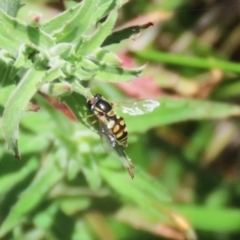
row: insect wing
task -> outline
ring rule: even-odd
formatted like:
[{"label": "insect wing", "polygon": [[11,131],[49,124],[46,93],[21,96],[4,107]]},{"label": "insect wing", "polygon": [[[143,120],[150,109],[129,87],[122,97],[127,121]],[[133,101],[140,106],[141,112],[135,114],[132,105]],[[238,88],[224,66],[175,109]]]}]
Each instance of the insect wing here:
[{"label": "insect wing", "polygon": [[100,121],[99,123],[100,127],[99,126],[100,130],[101,131],[99,131],[102,143],[103,146],[106,152],[113,151],[113,148],[116,146],[117,142],[112,132],[111,131],[104,122]]},{"label": "insect wing", "polygon": [[124,166],[128,171],[131,178],[134,178],[134,174],[132,168],[133,170],[134,166],[131,161],[131,160],[127,155],[125,152],[123,147],[119,144],[115,138],[114,134],[111,131],[107,126],[104,121],[104,119],[101,119],[103,120],[99,122],[100,126],[100,133],[102,144],[105,150],[105,151],[109,152],[110,151],[114,151],[118,156],[121,159],[122,163]]},{"label": "insect wing", "polygon": [[150,99],[145,99],[147,100],[140,100],[138,101],[121,104],[119,104],[123,113],[127,113],[127,114],[135,116],[137,115],[141,115],[146,113],[151,112],[157,107],[161,104],[160,103],[154,100]]}]

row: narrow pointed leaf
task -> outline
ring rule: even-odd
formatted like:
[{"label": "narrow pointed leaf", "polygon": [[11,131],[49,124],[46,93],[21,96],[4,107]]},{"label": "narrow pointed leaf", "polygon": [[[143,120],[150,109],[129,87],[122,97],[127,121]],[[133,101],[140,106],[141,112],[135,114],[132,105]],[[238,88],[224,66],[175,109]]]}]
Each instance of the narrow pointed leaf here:
[{"label": "narrow pointed leaf", "polygon": [[121,59],[115,54],[114,53],[101,48],[97,49],[94,53],[96,54],[95,56],[97,61],[99,61],[101,63],[108,63],[108,65],[114,66],[118,66],[118,67],[122,66],[122,62],[123,63]]},{"label": "narrow pointed leaf", "polygon": [[197,68],[204,69],[212,69],[216,68],[217,69],[222,70],[239,73],[240,72],[239,63],[233,62],[228,61],[215,58],[204,58],[189,56],[182,55],[180,54],[166,53],[158,51],[151,50],[147,50],[145,51],[137,52],[133,53],[140,58],[146,61],[150,61],[160,63],[158,62],[182,66]]},{"label": "narrow pointed leaf", "polygon": [[100,65],[99,63],[99,69],[96,73],[95,75],[95,79],[107,82],[126,82],[131,80],[134,78],[138,77],[141,73],[145,66],[133,69],[123,69],[119,67],[110,66],[104,65]]},{"label": "narrow pointed leaf", "polygon": [[81,35],[85,34],[87,30],[95,24],[92,20],[93,18],[93,14],[95,11],[96,5],[97,7],[98,0],[89,0],[87,1],[83,1],[83,3],[76,14],[74,16],[64,23],[63,27],[58,31],[54,33],[54,37],[56,37],[56,41],[59,42],[71,42],[75,39],[79,38]]},{"label": "narrow pointed leaf", "polygon": [[100,20],[104,17],[109,14],[109,12],[115,9],[117,10],[119,8],[126,2],[127,2],[127,0],[121,1],[123,0],[114,0],[116,1],[108,0],[100,0],[96,11],[94,15],[94,22],[96,22]]},{"label": "narrow pointed leaf", "polygon": [[14,72],[11,66],[14,62],[13,59],[7,56],[8,53],[3,50],[1,51],[0,52],[0,71],[1,75],[0,82],[0,106],[5,106],[5,104],[10,92],[12,92],[8,90],[14,88],[15,84],[14,82],[10,82],[9,80],[11,80],[10,75]]},{"label": "narrow pointed leaf", "polygon": [[206,231],[218,231],[220,230],[226,232],[230,232],[239,231],[240,217],[240,213],[239,209],[235,208],[219,208],[213,207],[215,208],[200,206],[192,206],[187,205],[185,206],[176,206],[177,211],[181,213],[183,215],[198,229]]},{"label": "narrow pointed leaf", "polygon": [[0,186],[1,184],[0,192],[0,196],[1,196],[12,189],[11,188],[15,186],[24,179],[28,176],[34,171],[36,170],[39,164],[37,159],[33,157],[34,158],[29,159],[27,164],[20,170],[17,173],[15,172],[0,176]]},{"label": "narrow pointed leaf", "polygon": [[110,34],[113,27],[117,18],[117,13],[116,11],[112,11],[105,22],[99,27],[98,28],[94,34],[86,41],[82,43],[79,49],[77,49],[77,51],[80,55],[84,55],[88,54],[92,52],[98,47],[102,44],[106,37]]},{"label": "narrow pointed leaf", "polygon": [[[59,167],[53,159],[47,158],[45,161],[40,170],[34,179],[29,186],[21,196],[14,207],[11,210],[9,214],[5,220],[1,225],[0,230],[0,238],[6,234],[23,220],[26,216],[26,214],[33,210],[39,203],[43,198],[46,193],[50,191],[53,186],[61,179],[63,175],[63,171]],[[58,158],[62,156],[60,156],[54,156]]]},{"label": "narrow pointed leaf", "polygon": [[0,48],[6,49],[7,50],[11,53],[15,54],[21,44],[26,43],[31,43],[42,48],[47,50],[50,47],[54,45],[54,42],[52,38],[41,30],[41,29],[28,26],[22,23],[18,20],[7,15],[1,11],[0,12]]},{"label": "narrow pointed leaf", "polygon": [[4,134],[10,150],[12,150],[17,158],[20,158],[20,154],[18,148],[18,135],[19,123],[23,113],[26,109],[29,102],[33,96],[37,91],[37,87],[40,83],[42,84],[47,81],[51,81],[62,75],[61,74],[61,70],[59,73],[58,69],[51,69],[47,71],[44,69],[40,69],[30,68],[26,73],[10,96],[7,102],[3,115],[2,127],[4,132]]},{"label": "narrow pointed leaf", "polygon": [[129,39],[131,36],[136,35],[136,36],[142,32],[144,30],[151,26],[153,26],[153,24],[151,22],[143,25],[139,25],[130,27],[113,32],[111,35],[106,38],[102,45],[103,46],[107,46],[109,45],[118,43],[122,41],[122,40]]},{"label": "narrow pointed leaf", "polygon": [[2,126],[5,136],[7,142],[10,150],[14,151],[15,156],[20,159],[20,155],[19,153],[17,144],[18,138],[18,131],[20,119],[28,104],[28,103],[37,90],[36,86],[41,80],[45,74],[44,70],[37,71],[34,69],[29,69],[14,91],[12,93],[6,105],[3,115],[3,121]]},{"label": "narrow pointed leaf", "polygon": [[52,34],[54,31],[57,32],[61,30],[63,26],[62,27],[63,22],[69,21],[70,18],[77,14],[77,13],[82,6],[83,2],[82,0],[82,2],[73,7],[68,9],[68,10],[63,12],[55,17],[46,22],[42,24],[41,28],[46,32],[50,34]]},{"label": "narrow pointed leaf", "polygon": [[18,11],[21,6],[20,2],[22,1],[20,0],[16,0],[12,1],[8,0],[1,0],[0,3],[0,10],[1,10],[7,14],[13,17],[16,17]]},{"label": "narrow pointed leaf", "polygon": [[[123,197],[129,200],[129,202],[138,204],[140,206],[144,207],[148,206],[148,207],[152,206],[153,207],[157,205],[163,205],[167,206],[171,203],[171,199],[165,188],[161,184],[150,177],[139,169],[135,169],[137,177],[133,180],[128,177],[126,172],[113,171],[112,169],[108,169],[103,165],[107,163],[107,161],[100,165],[100,173],[105,180],[112,187]],[[108,161],[113,161],[112,157],[108,157]]]}]

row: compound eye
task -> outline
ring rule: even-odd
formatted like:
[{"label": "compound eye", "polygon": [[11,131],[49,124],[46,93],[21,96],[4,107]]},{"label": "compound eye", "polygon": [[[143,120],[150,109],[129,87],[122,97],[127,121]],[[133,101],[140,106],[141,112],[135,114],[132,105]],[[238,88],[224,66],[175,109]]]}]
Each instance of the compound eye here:
[{"label": "compound eye", "polygon": [[100,94],[95,94],[94,97],[96,100],[102,99],[102,95]]},{"label": "compound eye", "polygon": [[90,99],[89,101],[88,99],[87,104],[88,109],[90,109],[91,111],[92,103]]},{"label": "compound eye", "polygon": [[95,97],[95,96],[87,101],[87,105],[90,110],[92,110],[93,105],[95,105],[97,101]]},{"label": "compound eye", "polygon": [[90,110],[92,110],[93,106],[95,106],[99,101],[100,100],[102,99],[102,95],[98,94],[95,94],[94,97],[90,98],[87,102],[87,105]]}]

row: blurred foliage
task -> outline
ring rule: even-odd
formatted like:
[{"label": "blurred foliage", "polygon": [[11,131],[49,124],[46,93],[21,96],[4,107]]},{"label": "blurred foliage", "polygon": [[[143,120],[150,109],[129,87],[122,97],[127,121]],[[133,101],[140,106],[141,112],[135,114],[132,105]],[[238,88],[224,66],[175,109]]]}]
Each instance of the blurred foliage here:
[{"label": "blurred foliage", "polygon": [[[1,13],[0,60],[1,77],[0,100],[1,125],[0,140],[0,239],[75,239],[123,239],[199,239],[234,240],[240,238],[239,181],[240,167],[239,82],[239,1],[196,0],[130,1],[119,8],[125,1],[99,0],[95,2],[89,0],[84,11],[78,16],[75,10],[85,1],[24,0],[15,20]],[[116,155],[103,149],[99,137],[86,119],[86,97],[93,93],[100,93],[113,102],[134,101],[133,98],[155,98],[161,105],[150,113],[140,116],[124,116],[129,132],[129,145],[127,152],[135,166],[135,178],[131,180]],[[1,1],[0,8],[13,17],[21,4],[16,0],[12,5],[4,5],[9,1]],[[143,68],[135,68],[146,63],[144,75],[127,83],[122,83],[138,76]],[[18,143],[22,160],[16,160],[7,146],[19,157]],[[55,95],[61,95],[62,105]],[[112,30],[117,17],[116,30]],[[20,134],[18,142],[18,125]]]}]

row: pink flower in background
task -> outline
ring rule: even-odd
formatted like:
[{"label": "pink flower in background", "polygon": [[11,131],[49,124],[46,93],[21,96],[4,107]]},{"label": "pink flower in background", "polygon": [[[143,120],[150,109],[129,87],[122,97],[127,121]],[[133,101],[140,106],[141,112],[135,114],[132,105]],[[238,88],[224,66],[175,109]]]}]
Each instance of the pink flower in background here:
[{"label": "pink flower in background", "polygon": [[[135,98],[147,98],[152,97],[150,98],[155,98],[159,97],[162,93],[160,89],[154,81],[153,77],[149,76],[145,76],[143,77],[139,77],[127,83],[117,83],[116,85],[124,92],[129,96]],[[123,62],[123,68],[129,68],[133,67],[134,63],[133,59],[125,54],[120,54],[118,55]]]}]

